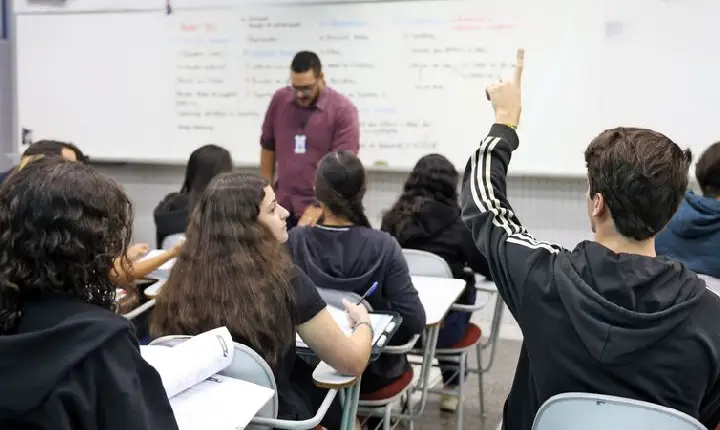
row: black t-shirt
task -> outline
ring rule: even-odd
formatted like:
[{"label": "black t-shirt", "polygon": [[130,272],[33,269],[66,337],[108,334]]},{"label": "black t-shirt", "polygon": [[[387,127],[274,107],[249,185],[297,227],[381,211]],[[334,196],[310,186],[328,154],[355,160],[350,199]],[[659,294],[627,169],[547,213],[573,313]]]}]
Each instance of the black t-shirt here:
[{"label": "black t-shirt", "polygon": [[[285,355],[276,366],[275,374],[279,404],[278,418],[282,419],[301,420],[311,418],[315,414],[305,387],[312,387],[312,380],[305,380],[308,375],[292,375],[296,359],[296,348],[294,341]],[[320,296],[315,285],[302,270],[298,269],[292,283],[295,293],[294,321],[296,326],[304,323],[310,320],[327,306]]]}]

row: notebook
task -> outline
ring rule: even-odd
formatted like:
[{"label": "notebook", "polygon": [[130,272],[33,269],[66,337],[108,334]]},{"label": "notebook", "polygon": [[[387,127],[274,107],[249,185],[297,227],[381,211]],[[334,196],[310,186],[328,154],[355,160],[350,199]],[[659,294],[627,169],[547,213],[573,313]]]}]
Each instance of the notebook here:
[{"label": "notebook", "polygon": [[[378,313],[370,313],[370,322],[373,327],[374,335],[372,343],[374,345],[378,344],[384,336],[386,332],[392,332],[395,327],[394,317],[392,314]],[[348,318],[344,311],[328,304],[327,309],[338,324],[340,328],[348,337],[352,334],[353,330],[350,326]],[[296,346],[305,348],[309,348],[307,344],[303,341],[296,332]],[[387,337],[385,337],[383,343],[386,341]]]}]

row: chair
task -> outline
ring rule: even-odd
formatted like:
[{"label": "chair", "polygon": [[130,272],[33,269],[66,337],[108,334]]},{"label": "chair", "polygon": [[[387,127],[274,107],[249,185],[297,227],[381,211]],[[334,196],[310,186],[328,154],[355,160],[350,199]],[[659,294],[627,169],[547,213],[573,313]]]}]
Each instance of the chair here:
[{"label": "chair", "polygon": [[[454,396],[458,397],[458,402],[456,423],[457,429],[463,429],[463,422],[466,378],[463,376],[467,373],[478,373],[480,411],[484,416],[484,397],[483,374],[489,370],[490,366],[483,367],[482,358],[482,351],[488,347],[492,348],[490,362],[494,359],[495,351],[495,345],[498,339],[500,318],[502,314],[503,304],[502,300],[496,300],[490,334],[486,343],[482,344],[482,330],[471,321],[463,338],[457,344],[444,348],[436,348],[434,356],[446,366],[450,364],[457,369],[456,375],[461,375],[457,389],[430,389],[431,392]],[[403,249],[403,254],[407,261],[411,275],[442,278],[453,278],[452,272],[446,261],[437,255],[425,251],[409,249]],[[487,296],[485,301],[480,303],[471,305],[455,304],[451,307],[451,311],[466,312],[471,314],[484,308],[489,301],[489,297],[497,294],[497,290],[480,285],[476,285],[476,290],[483,293]],[[474,349],[476,353],[477,368],[467,368],[466,363],[469,353]],[[421,353],[417,349],[414,353]]]},{"label": "chair", "polygon": [[[259,411],[247,429],[261,429],[272,428],[294,430],[315,429],[327,412],[337,394],[337,390],[329,390],[319,409],[314,417],[308,420],[298,421],[281,420],[277,419],[278,403],[277,388],[273,372],[265,360],[249,347],[238,343],[234,343],[234,353],[232,363],[227,368],[220,372],[221,375],[242,380],[273,389],[276,393],[272,401]],[[174,346],[187,340],[192,336],[166,336],[153,341],[150,345],[159,345]]]},{"label": "chair", "polygon": [[645,430],[700,430],[706,427],[692,417],[677,410],[641,401],[613,396],[587,393],[565,393],[551,397],[540,407],[533,423],[532,430],[613,430],[622,429]]},{"label": "chair", "polygon": [[712,277],[708,275],[700,274],[698,274],[698,277],[706,281],[706,286],[712,291],[717,294],[720,294],[720,279]]},{"label": "chair", "polygon": [[[406,395],[409,400],[409,391],[412,387],[412,372],[409,372],[393,384],[380,390],[375,393],[366,393],[360,395],[360,400],[358,404],[360,410],[371,415],[376,415],[376,411],[381,410],[384,418],[383,423],[384,428],[390,428],[390,415],[392,411],[392,407],[397,400]],[[330,305],[343,309],[344,307],[342,300],[345,299],[355,303],[359,301],[361,296],[353,292],[348,292],[323,288],[318,287],[318,291],[323,300]],[[405,345],[387,345],[383,350],[383,354],[407,354],[421,336],[417,335],[411,338]],[[371,305],[366,301],[362,302],[370,312],[373,310]]]},{"label": "chair", "polygon": [[146,302],[126,314],[122,315],[129,320],[133,320],[142,314],[149,312],[153,308],[155,304],[155,299]]},{"label": "chair", "polygon": [[163,239],[161,246],[162,250],[170,250],[176,245],[185,241],[186,235],[183,233],[176,234],[170,235]]}]

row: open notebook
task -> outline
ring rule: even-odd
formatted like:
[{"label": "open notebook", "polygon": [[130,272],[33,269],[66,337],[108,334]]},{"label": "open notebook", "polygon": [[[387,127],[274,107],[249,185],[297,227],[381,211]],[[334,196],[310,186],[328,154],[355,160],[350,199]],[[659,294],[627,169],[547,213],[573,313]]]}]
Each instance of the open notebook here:
[{"label": "open notebook", "polygon": [[210,429],[231,430],[244,428],[261,408],[274,397],[274,390],[237,379],[222,376],[217,373],[229,366],[233,360],[234,346],[231,335],[226,327],[220,327],[189,339],[173,347],[154,345],[141,346],[141,354],[145,360],[157,370],[161,378],[180,430]]},{"label": "open notebook", "polygon": [[[374,333],[373,341],[373,345],[386,342],[386,338],[383,337],[385,333],[393,331],[395,322],[393,322],[393,315],[381,313],[371,313],[369,314]],[[349,324],[348,318],[344,311],[328,304],[327,308],[342,330],[347,336],[351,335],[353,330]],[[300,337],[296,332],[296,346],[308,348],[308,346]]]}]

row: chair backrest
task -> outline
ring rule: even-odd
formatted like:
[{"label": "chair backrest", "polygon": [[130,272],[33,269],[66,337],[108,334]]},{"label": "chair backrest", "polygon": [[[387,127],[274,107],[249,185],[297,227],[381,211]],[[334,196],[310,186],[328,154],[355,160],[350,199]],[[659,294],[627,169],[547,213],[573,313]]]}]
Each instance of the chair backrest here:
[{"label": "chair backrest", "polygon": [[444,278],[453,278],[452,272],[446,261],[441,257],[435,254],[425,251],[409,249],[403,249],[402,251],[409,267],[410,274],[414,276],[422,276]]},{"label": "chair backrest", "polygon": [[706,286],[711,290],[717,294],[720,294],[720,279],[716,278],[706,275],[702,274],[698,274],[698,277],[706,281]]},{"label": "chair backrest", "polygon": [[[321,297],[327,304],[335,307],[340,309],[344,309],[344,306],[341,299],[346,299],[354,303],[356,303],[360,300],[361,296],[353,292],[348,292],[317,287],[318,292]],[[373,309],[371,305],[367,301],[363,301],[363,305],[369,310],[367,311],[372,311]]]},{"label": "chair backrest", "polygon": [[706,428],[693,417],[676,410],[641,401],[612,396],[586,393],[565,393],[554,396],[545,402],[540,408],[533,423],[532,430],[616,430],[621,429],[644,430],[700,430]]},{"label": "chair backrest", "polygon": [[[232,363],[225,369],[219,373],[224,376],[242,380],[261,386],[273,389],[276,393],[272,401],[270,402],[257,413],[256,417],[276,419],[278,410],[278,403],[277,388],[274,376],[272,370],[265,360],[251,348],[244,344],[234,343],[234,351]],[[154,340],[150,345],[157,345],[174,346],[185,341],[192,336],[166,336]],[[250,425],[245,429],[250,429],[263,428]]]},{"label": "chair backrest", "polygon": [[170,235],[163,239],[161,246],[163,250],[170,250],[176,245],[184,241],[187,236],[183,233],[176,234]]}]

